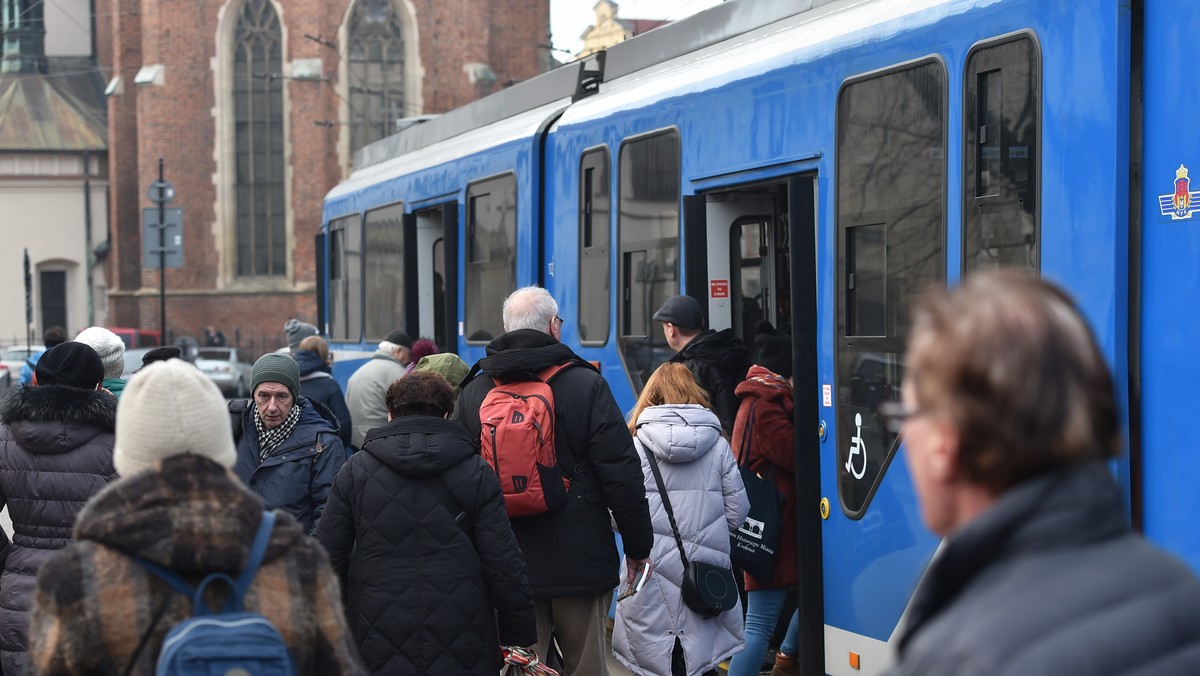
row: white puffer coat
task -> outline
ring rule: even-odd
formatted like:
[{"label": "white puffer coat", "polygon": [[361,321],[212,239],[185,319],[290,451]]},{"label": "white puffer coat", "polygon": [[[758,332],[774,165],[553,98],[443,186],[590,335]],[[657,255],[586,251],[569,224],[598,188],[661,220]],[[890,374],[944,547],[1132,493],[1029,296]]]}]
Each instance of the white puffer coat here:
[{"label": "white puffer coat", "polygon": [[749,504],[735,460],[715,414],[698,405],[665,405],[646,408],[638,418],[637,440],[655,538],[651,555],[655,571],[640,593],[618,602],[612,641],[615,657],[634,673],[659,676],[671,676],[672,653],[676,638],[682,644],[688,676],[712,670],[721,660],[742,650],[744,625],[740,606],[707,620],[688,609],[682,601],[681,586],[684,570],[667,514],[643,449],[655,453],[689,561],[700,561],[729,567],[729,535],[743,523],[749,511]]}]

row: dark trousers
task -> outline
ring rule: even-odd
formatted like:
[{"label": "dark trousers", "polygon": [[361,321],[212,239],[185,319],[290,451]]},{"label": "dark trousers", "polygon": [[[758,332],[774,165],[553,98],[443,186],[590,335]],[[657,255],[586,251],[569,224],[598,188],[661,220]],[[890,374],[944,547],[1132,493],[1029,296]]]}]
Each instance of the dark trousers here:
[{"label": "dark trousers", "polygon": [[[687,671],[684,658],[684,652],[680,641],[676,639],[674,645],[672,656],[672,676],[687,676]],[[704,676],[717,676],[717,670],[710,670],[701,675]]]}]

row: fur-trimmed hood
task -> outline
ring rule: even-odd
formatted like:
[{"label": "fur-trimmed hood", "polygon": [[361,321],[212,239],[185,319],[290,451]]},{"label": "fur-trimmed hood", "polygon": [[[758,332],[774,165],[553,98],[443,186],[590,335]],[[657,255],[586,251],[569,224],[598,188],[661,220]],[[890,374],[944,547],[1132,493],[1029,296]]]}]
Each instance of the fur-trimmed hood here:
[{"label": "fur-trimmed hood", "polygon": [[31,453],[61,453],[73,450],[89,442],[100,432],[114,432],[117,401],[113,396],[105,392],[55,385],[36,387],[19,387],[0,403],[0,422],[7,426],[16,442]]}]

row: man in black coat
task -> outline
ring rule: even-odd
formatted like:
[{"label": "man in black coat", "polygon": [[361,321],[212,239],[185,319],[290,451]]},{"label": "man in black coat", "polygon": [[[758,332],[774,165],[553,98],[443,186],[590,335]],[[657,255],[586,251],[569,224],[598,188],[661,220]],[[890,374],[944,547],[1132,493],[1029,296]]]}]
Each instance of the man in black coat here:
[{"label": "man in black coat", "polygon": [[597,370],[559,342],[562,323],[555,300],[544,288],[528,287],[515,291],[504,303],[503,317],[506,333],[491,342],[479,366],[488,377],[475,377],[465,384],[452,420],[464,425],[477,445],[481,434],[480,406],[496,381],[528,380],[550,366],[572,363],[550,382],[555,404],[555,445],[559,463],[572,478],[566,504],[550,512],[511,519],[513,530],[524,554],[537,617],[538,655],[545,657],[552,633],[563,653],[565,673],[582,676],[607,675],[604,621],[613,590],[619,582],[619,561],[609,511],[621,533],[628,564],[626,580],[649,558],[653,537],[640,463],[624,420],[608,386]]},{"label": "man in black coat", "polygon": [[664,335],[668,346],[678,353],[670,361],[682,363],[691,370],[699,384],[706,389],[726,435],[731,436],[740,401],[735,392],[736,387],[744,380],[748,369],[745,345],[730,328],[718,332],[711,329],[703,330],[704,319],[701,307],[697,300],[687,295],[678,295],[669,299],[653,315],[654,320],[662,323]]},{"label": "man in black coat", "polygon": [[918,309],[910,342],[902,404],[890,405],[892,422],[903,421],[907,459],[926,526],[946,539],[916,591],[899,642],[899,661],[892,676],[1200,674],[1200,583],[1184,563],[1160,551],[1129,529],[1122,497],[1105,463],[1123,449],[1113,383],[1104,358],[1071,298],[1050,283],[1022,273],[993,271],[973,274],[955,292],[929,295]]}]

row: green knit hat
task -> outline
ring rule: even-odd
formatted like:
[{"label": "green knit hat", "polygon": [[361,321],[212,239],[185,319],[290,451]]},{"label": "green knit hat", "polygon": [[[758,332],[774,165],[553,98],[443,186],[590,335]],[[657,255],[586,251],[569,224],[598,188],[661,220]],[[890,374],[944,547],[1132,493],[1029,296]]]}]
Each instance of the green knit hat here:
[{"label": "green knit hat", "polygon": [[259,358],[253,366],[252,371],[251,391],[252,395],[260,384],[268,382],[275,382],[285,385],[290,391],[294,399],[300,395],[300,376],[297,362],[290,355],[275,353],[268,353]]}]

